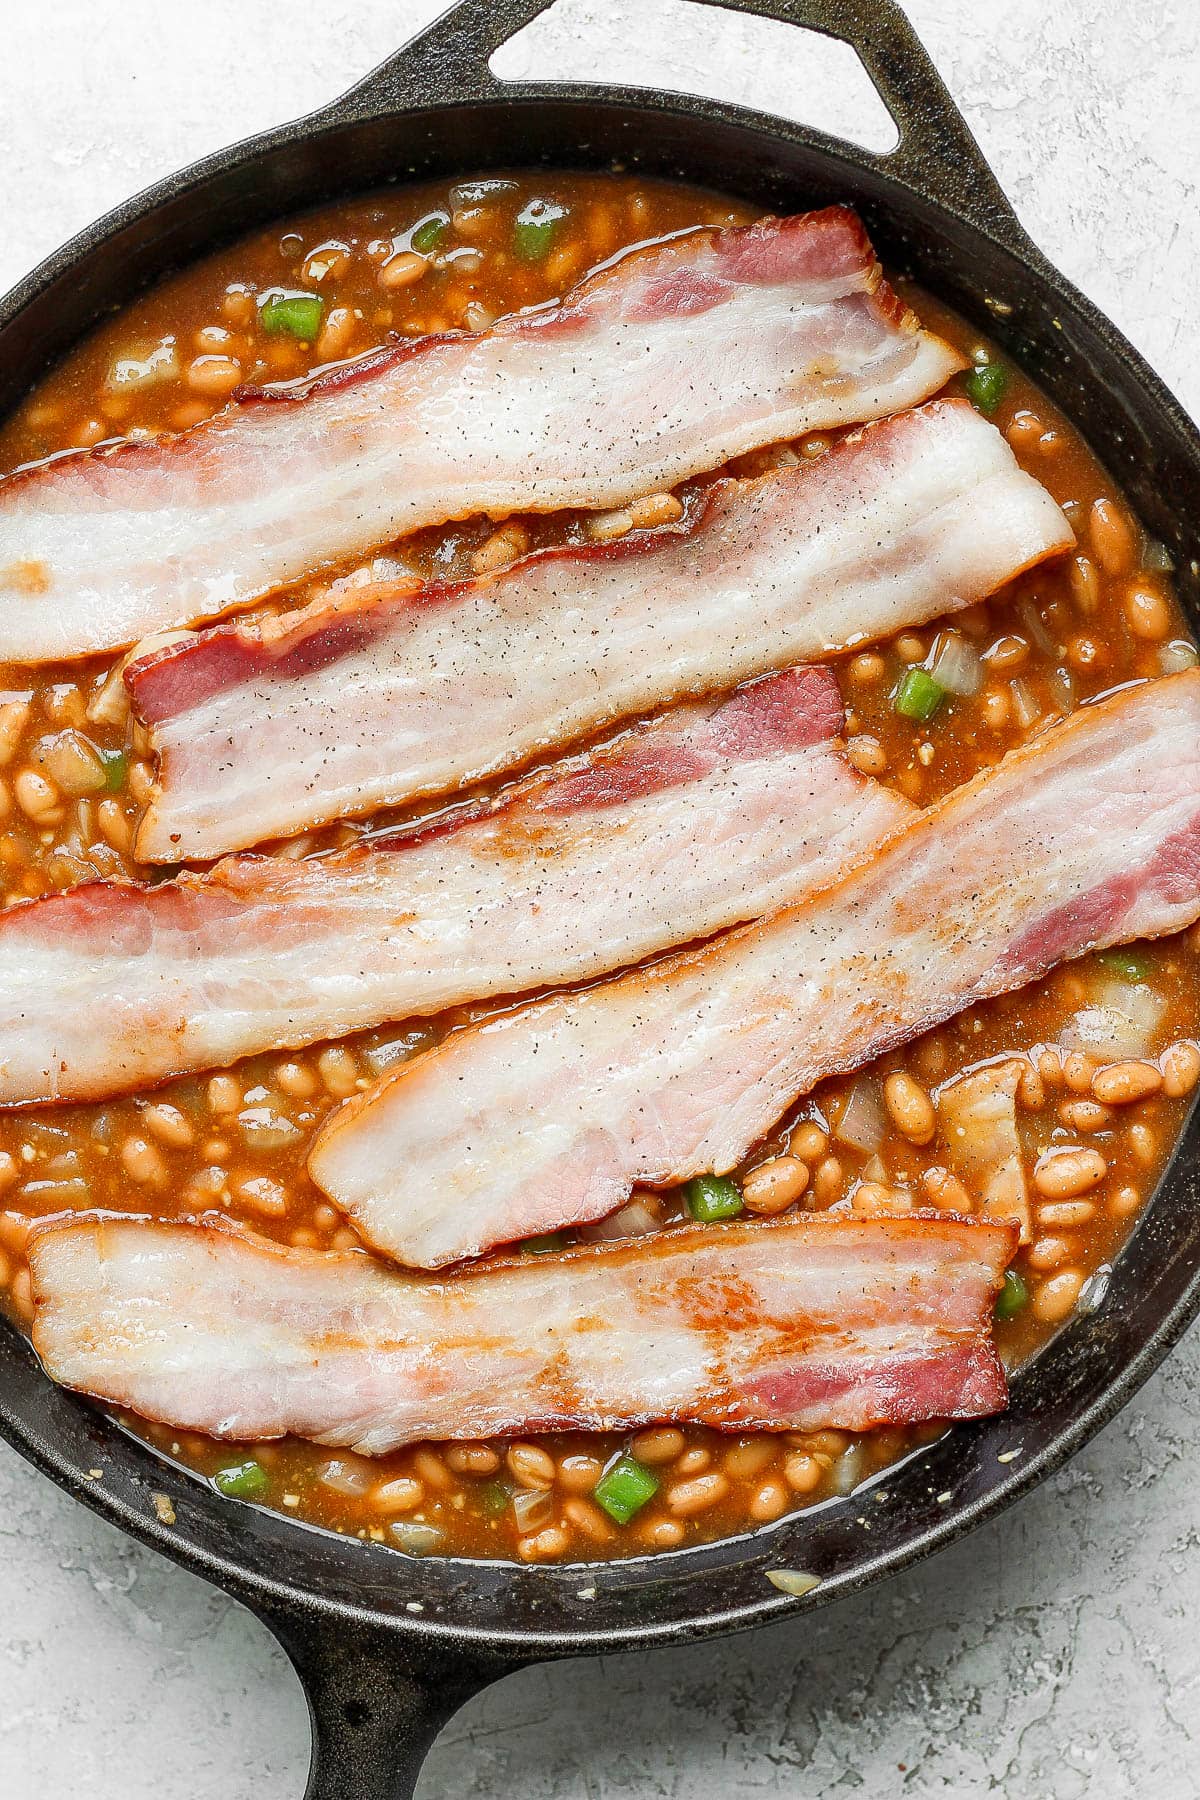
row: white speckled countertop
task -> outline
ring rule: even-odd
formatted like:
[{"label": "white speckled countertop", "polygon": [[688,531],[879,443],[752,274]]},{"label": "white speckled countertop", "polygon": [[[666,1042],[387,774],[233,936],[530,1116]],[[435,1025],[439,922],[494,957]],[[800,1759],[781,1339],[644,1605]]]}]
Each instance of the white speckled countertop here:
[{"label": "white speckled countertop", "polygon": [[[1200,1337],[1194,1333],[1129,1408],[1082,1456],[1012,1513],[911,1574],[807,1620],[696,1649],[527,1670],[472,1702],[450,1726],[427,1765],[420,1800],[520,1795],[522,1800],[750,1800],[754,1796],[1050,1800],[1189,1800],[1200,1795],[1200,1537],[1195,1504],[1200,1412]],[[0,1794],[4,1800],[296,1800],[309,1754],[305,1710],[296,1679],[263,1628],[236,1605],[89,1516],[0,1446]],[[908,0],[908,10],[1032,236],[1132,337],[1194,412],[1200,405],[1200,213],[1195,194],[1200,135],[1200,5],[1191,0]],[[9,0],[0,81],[0,167],[3,171],[0,289],[106,207],[197,155],[332,98],[436,11],[426,0],[337,0],[297,10],[243,0]],[[842,129],[865,116],[802,37],[778,31],[764,53],[745,21],[695,14],[685,35],[656,26],[661,0],[567,0],[566,13],[506,52],[501,72],[632,75],[674,86],[720,90]]]}]

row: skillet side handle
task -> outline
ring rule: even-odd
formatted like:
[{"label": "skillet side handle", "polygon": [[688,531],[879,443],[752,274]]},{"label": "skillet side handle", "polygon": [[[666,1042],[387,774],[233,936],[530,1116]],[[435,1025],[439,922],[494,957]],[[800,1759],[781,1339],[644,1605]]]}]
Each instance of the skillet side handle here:
[{"label": "skillet side handle", "polygon": [[311,1619],[254,1605],[254,1610],[280,1642],[299,1676],[309,1707],[312,1729],[311,1765],[303,1800],[411,1800],[427,1754],[446,1723],[470,1698],[514,1668],[513,1664],[431,1644],[406,1643],[390,1634],[314,1613]]},{"label": "skillet side handle", "polygon": [[[886,155],[854,150],[855,158],[895,176],[935,202],[951,210],[1022,257],[1041,260],[986,161],[979,146],[897,0],[697,0],[703,4],[786,23],[843,41],[855,50],[896,125],[900,142]],[[367,117],[406,107],[461,103],[502,96],[509,86],[492,75],[488,59],[507,41],[551,6],[552,0],[461,0],[326,110],[339,119]],[[580,92],[605,91],[581,85]]]}]

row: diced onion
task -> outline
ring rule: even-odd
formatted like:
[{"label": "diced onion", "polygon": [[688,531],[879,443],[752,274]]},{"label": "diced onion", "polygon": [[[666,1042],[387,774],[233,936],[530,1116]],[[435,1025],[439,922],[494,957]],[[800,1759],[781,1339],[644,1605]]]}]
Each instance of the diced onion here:
[{"label": "diced onion", "polygon": [[552,1495],[546,1490],[520,1490],[512,1496],[511,1505],[519,1529],[524,1532],[536,1529],[547,1522],[553,1511]]},{"label": "diced onion", "polygon": [[886,1124],[881,1100],[872,1083],[863,1077],[854,1083],[847,1103],[835,1128],[834,1135],[843,1142],[869,1153],[878,1150],[885,1134]]},{"label": "diced onion", "polygon": [[1049,687],[1060,712],[1065,716],[1074,711],[1076,703],[1074,679],[1069,670],[1057,667],[1049,677]]},{"label": "diced onion", "polygon": [[1186,640],[1175,640],[1163,646],[1159,652],[1160,671],[1165,675],[1184,671],[1195,667],[1200,657],[1195,646]]},{"label": "diced onion", "polygon": [[403,1033],[370,1046],[362,1050],[363,1058],[373,1074],[379,1075],[407,1060],[426,1042],[427,1033],[418,1027],[412,1031]]},{"label": "diced onion", "polygon": [[1163,572],[1173,571],[1176,565],[1172,554],[1160,540],[1148,539],[1143,554],[1143,564],[1147,569]]},{"label": "diced onion", "polygon": [[1018,610],[1027,633],[1045,654],[1052,655],[1059,653],[1059,649],[1049,631],[1038,607],[1031,598],[1026,598],[1021,603]]},{"label": "diced onion", "polygon": [[1166,1001],[1146,984],[1131,985],[1124,982],[1106,982],[1098,986],[1091,1005],[1080,1010],[1062,1027],[1058,1042],[1063,1049],[1086,1051],[1107,1060],[1116,1061],[1142,1057],[1149,1053],[1166,1008]]},{"label": "diced onion", "polygon": [[317,1479],[321,1485],[335,1492],[349,1496],[357,1496],[365,1493],[377,1478],[374,1470],[342,1458],[332,1458],[320,1466]]},{"label": "diced onion", "polygon": [[862,1444],[852,1444],[835,1462],[832,1474],[832,1484],[836,1493],[842,1496],[850,1494],[861,1482],[863,1475],[864,1452]]},{"label": "diced onion", "polygon": [[430,1553],[440,1547],[445,1534],[438,1528],[412,1521],[396,1520],[389,1523],[388,1530],[399,1548],[409,1554],[418,1556]]},{"label": "diced onion", "polygon": [[651,1234],[660,1229],[660,1222],[649,1206],[640,1200],[634,1199],[607,1217],[579,1230],[579,1238],[588,1241],[606,1241],[638,1237]]},{"label": "diced onion", "polygon": [[1022,678],[1018,677],[1010,683],[1010,690],[1018,722],[1023,730],[1029,730],[1043,716],[1043,709],[1032,690]]},{"label": "diced onion", "polygon": [[932,661],[927,664],[930,675],[944,689],[959,696],[970,697],[979,691],[983,681],[983,670],[980,657],[972,645],[957,632],[945,632],[939,636]]},{"label": "diced onion", "polygon": [[174,338],[168,338],[140,355],[134,354],[118,358],[112,365],[106,377],[105,386],[116,393],[142,389],[160,382],[177,379],[180,374],[180,366]]},{"label": "diced onion", "polygon": [[778,1590],[792,1597],[803,1597],[821,1584],[821,1578],[806,1572],[780,1569],[765,1570],[766,1577]]}]

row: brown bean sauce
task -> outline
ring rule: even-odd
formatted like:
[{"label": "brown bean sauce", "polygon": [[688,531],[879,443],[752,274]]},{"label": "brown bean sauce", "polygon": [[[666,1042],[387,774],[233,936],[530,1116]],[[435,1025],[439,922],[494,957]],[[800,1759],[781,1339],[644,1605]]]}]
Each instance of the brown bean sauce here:
[{"label": "brown bean sauce", "polygon": [[[389,191],[276,226],[168,279],[104,324],[39,385],[0,430],[0,469],[109,439],[185,429],[220,409],[237,383],[287,380],[364,352],[389,336],[484,327],[503,312],[549,300],[626,245],[697,225],[748,222],[753,210],[715,195],[627,176],[536,174]],[[1170,1154],[1196,1081],[1199,996],[1196,932],[1067,966],[1026,990],[977,1007],[856,1076],[822,1084],[748,1160],[742,1175],[782,1153],[804,1165],[792,1206],[878,1211],[967,1203],[938,1135],[922,1148],[896,1127],[883,1101],[886,1076],[902,1070],[929,1096],[962,1072],[1003,1057],[1022,1059],[1015,1114],[1027,1176],[1046,1148],[1076,1145],[1100,1152],[1104,1178],[1066,1204],[1032,1190],[1033,1241],[1019,1253],[997,1337],[1010,1366],[1038,1348],[1118,1251]],[[854,1486],[940,1430],[726,1436],[701,1428],[665,1428],[626,1438],[561,1432],[527,1443],[416,1446],[374,1461],[293,1441],[235,1446],[126,1419],[149,1442],[208,1478],[254,1457],[266,1475],[256,1499],[335,1530],[411,1548],[528,1559],[628,1555],[752,1529]],[[924,806],[1097,693],[1195,660],[1161,550],[1146,539],[1101,466],[1054,406],[976,332],[920,291],[904,288],[920,317],[978,361],[1001,363],[1007,376],[993,416],[1022,462],[1066,509],[1079,539],[1077,553],[1024,576],[952,625],[984,664],[980,692],[946,701],[926,723],[898,714],[892,699],[905,670],[926,659],[942,628],[934,624],[836,660],[854,762]],[[356,1247],[356,1235],[308,1180],[303,1163],[314,1132],[330,1110],[388,1068],[487,1008],[393,1026],[288,1055],[258,1055],[225,1072],[173,1081],[149,1096],[0,1116],[0,1281],[11,1316],[29,1326],[28,1226],[39,1216],[98,1207],[173,1219],[217,1212],[289,1245]],[[130,833],[152,778],[145,747],[109,677],[119,658],[0,673],[0,890],[7,905],[95,878],[134,874]],[[605,535],[619,525],[565,513],[499,522],[481,518],[418,534],[403,551],[424,573],[466,576],[534,545]],[[1137,1053],[1165,1077],[1159,1090],[1133,1103],[1103,1104],[1092,1095],[1093,1061],[1055,1047],[1072,1017],[1091,1005],[1129,1006]],[[622,1527],[589,1497],[606,1462],[629,1444],[660,1481],[657,1495]],[[310,339],[262,329],[261,297],[270,290],[318,296]],[[831,438],[819,434],[734,464],[738,473],[823,454]],[[274,848],[292,857],[350,841],[365,827],[348,823]],[[522,236],[519,215],[531,200],[552,201],[562,214],[540,242]],[[665,1229],[685,1214],[681,1195],[642,1195]]]}]

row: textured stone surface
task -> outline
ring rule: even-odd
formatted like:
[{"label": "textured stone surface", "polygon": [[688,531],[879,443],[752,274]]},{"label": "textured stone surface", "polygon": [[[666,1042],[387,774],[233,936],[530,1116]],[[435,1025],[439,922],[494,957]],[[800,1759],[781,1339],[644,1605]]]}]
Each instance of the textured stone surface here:
[{"label": "textured stone surface", "polygon": [[[473,1702],[450,1727],[426,1768],[421,1800],[522,1795],[527,1800],[651,1800],[651,1796],[915,1796],[1189,1800],[1200,1793],[1200,1645],[1193,1622],[1200,1591],[1194,1472],[1200,1398],[1200,1340],[1193,1336],[1120,1419],[1067,1470],[1009,1516],[907,1577],[809,1620],[694,1650],[527,1671]],[[237,1606],[115,1534],[0,1450],[0,1794],[7,1800],[152,1800],[290,1800],[303,1790],[308,1731],[298,1684],[263,1629]],[[1035,239],[1122,325],[1194,410],[1199,406],[1196,167],[1200,10],[1191,0],[991,0],[910,0],[909,11]],[[203,151],[328,99],[435,10],[408,0],[343,0],[297,14],[237,0],[59,0],[7,6],[0,100],[4,208],[0,276],[3,287],[104,207]],[[570,10],[505,52],[504,73],[544,68],[709,88],[718,69],[721,91],[852,131],[862,120],[836,67],[779,33],[765,47],[747,22],[727,17],[676,34],[662,28],[660,0],[571,0]]]}]

